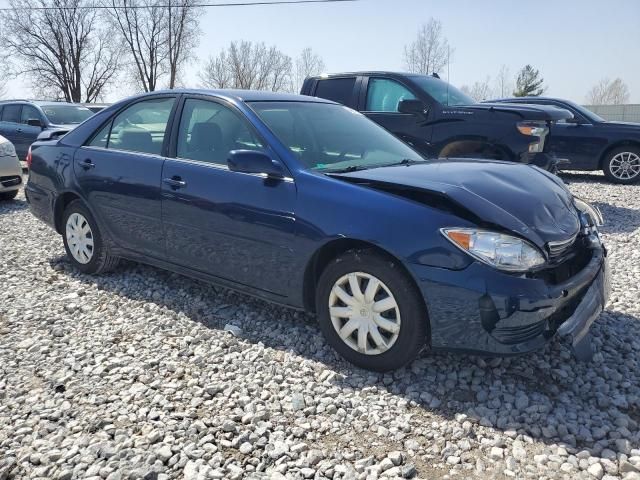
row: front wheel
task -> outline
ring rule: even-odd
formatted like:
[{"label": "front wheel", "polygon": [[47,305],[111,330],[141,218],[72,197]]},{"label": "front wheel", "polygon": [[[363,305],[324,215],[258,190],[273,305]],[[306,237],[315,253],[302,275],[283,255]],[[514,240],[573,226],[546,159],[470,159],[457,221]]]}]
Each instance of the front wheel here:
[{"label": "front wheel", "polygon": [[360,367],[370,370],[382,372],[398,369],[415,359],[428,342],[428,320],[423,299],[413,282],[395,261],[369,250],[352,250],[334,259],[324,270],[319,280],[316,298],[316,309],[321,330],[330,345],[347,360]]},{"label": "front wheel", "polygon": [[640,180],[640,149],[633,147],[621,147],[609,152],[603,162],[603,170],[606,177],[613,182],[621,184],[633,184]]},{"label": "front wheel", "polygon": [[118,264],[118,258],[110,255],[105,246],[98,227],[91,213],[80,200],[75,200],[66,207],[63,216],[63,223],[64,227],[63,240],[66,252],[73,265],[82,272],[92,274],[99,274],[113,269]]}]

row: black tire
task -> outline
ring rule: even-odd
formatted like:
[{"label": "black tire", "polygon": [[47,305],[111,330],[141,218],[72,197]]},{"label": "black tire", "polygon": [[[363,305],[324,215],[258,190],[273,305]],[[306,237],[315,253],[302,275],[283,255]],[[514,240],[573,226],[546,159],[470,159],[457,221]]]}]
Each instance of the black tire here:
[{"label": "black tire", "polygon": [[[110,255],[104,243],[97,224],[91,213],[80,200],[74,200],[64,209],[62,224],[63,233],[62,235],[65,249],[68,257],[74,267],[83,272],[89,274],[100,274],[116,268],[120,258]],[[90,260],[86,263],[82,263],[74,258],[69,246],[66,233],[66,227],[69,217],[75,213],[82,215],[90,227],[93,241],[93,252]]]},{"label": "black tire", "polygon": [[14,191],[0,193],[0,201],[7,201],[12,200],[17,196],[18,192],[18,190],[14,190]]},{"label": "black tire", "polygon": [[[429,321],[422,296],[413,282],[397,262],[372,250],[366,249],[349,251],[332,260],[326,267],[319,278],[316,296],[316,309],[319,325],[328,343],[344,358],[358,367],[379,372],[384,372],[401,368],[416,358],[428,344],[429,336]],[[381,353],[370,355],[359,352],[347,344],[340,336],[334,327],[329,312],[329,299],[335,283],[344,276],[353,272],[362,272],[375,277],[384,283],[395,299],[399,309],[401,321],[397,338],[389,349]]]},{"label": "black tire", "polygon": [[615,183],[627,185],[637,183],[640,179],[640,172],[631,178],[627,179],[616,176],[612,171],[612,162],[617,155],[625,153],[630,153],[639,157],[640,157],[640,148],[632,146],[625,146],[614,149],[607,153],[603,160],[603,171],[608,180]]}]

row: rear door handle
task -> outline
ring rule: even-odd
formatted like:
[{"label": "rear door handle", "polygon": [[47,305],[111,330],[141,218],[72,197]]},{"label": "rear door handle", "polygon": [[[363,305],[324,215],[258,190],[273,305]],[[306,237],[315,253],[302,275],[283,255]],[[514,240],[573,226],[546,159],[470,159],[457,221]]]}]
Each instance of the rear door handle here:
[{"label": "rear door handle", "polygon": [[163,182],[168,185],[174,190],[186,187],[187,183],[181,179],[182,178],[178,176],[174,176],[170,178],[165,178],[164,177]]},{"label": "rear door handle", "polygon": [[92,168],[95,168],[96,165],[92,162],[92,160],[87,158],[83,161],[78,163],[84,170],[88,170]]}]

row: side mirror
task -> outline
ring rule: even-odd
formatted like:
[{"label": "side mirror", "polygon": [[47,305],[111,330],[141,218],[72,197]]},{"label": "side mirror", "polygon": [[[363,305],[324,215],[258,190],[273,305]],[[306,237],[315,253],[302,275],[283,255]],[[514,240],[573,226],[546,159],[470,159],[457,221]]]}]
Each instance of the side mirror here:
[{"label": "side mirror", "polygon": [[574,117],[565,120],[566,123],[575,125],[579,125],[583,123],[581,119],[579,117],[575,116],[572,116]]},{"label": "side mirror", "polygon": [[249,150],[234,150],[229,153],[229,157],[227,161],[227,165],[231,171],[246,173],[261,174],[274,178],[284,178],[284,170],[280,163],[274,160],[268,155],[262,152]]},{"label": "side mirror", "polygon": [[27,120],[27,124],[30,126],[38,127],[42,127],[43,126],[41,120],[39,119],[32,118]]},{"label": "side mirror", "polygon": [[398,112],[401,113],[417,115],[426,115],[428,111],[428,107],[420,100],[412,99],[407,99],[405,100],[401,100],[398,105]]}]

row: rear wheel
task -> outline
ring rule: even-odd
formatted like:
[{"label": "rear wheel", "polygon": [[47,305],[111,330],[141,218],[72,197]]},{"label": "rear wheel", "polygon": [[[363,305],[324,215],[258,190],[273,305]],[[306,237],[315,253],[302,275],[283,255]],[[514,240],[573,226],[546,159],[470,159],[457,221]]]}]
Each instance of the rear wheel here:
[{"label": "rear wheel", "polygon": [[97,224],[90,212],[81,201],[75,200],[66,207],[63,216],[63,224],[64,228],[63,237],[64,246],[69,258],[76,268],[85,273],[98,274],[112,269],[118,264],[118,258],[110,255],[105,246]]},{"label": "rear wheel", "polygon": [[332,261],[324,270],[319,280],[316,298],[316,309],[320,326],[329,344],[348,361],[362,368],[383,372],[400,368],[413,360],[428,343],[428,321],[422,297],[412,281],[396,262],[370,250],[348,251]]},{"label": "rear wheel", "polygon": [[18,190],[14,190],[14,191],[0,193],[0,201],[6,201],[14,199],[17,195],[18,194]]},{"label": "rear wheel", "polygon": [[632,184],[640,181],[640,149],[633,147],[623,147],[610,151],[604,159],[603,168],[605,176],[610,180],[616,183],[625,184]]}]

